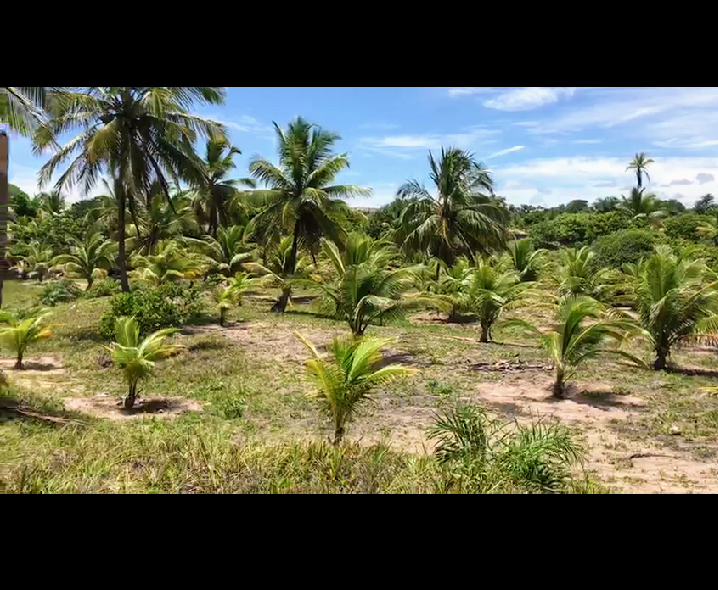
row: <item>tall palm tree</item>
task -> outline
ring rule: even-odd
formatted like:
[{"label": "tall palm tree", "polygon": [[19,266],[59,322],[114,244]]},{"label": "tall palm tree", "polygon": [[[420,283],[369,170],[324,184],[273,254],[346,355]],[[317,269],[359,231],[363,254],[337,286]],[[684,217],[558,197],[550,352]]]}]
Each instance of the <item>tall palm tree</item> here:
[{"label": "tall palm tree", "polygon": [[[346,208],[346,203],[341,199],[357,195],[370,195],[372,190],[357,186],[334,184],[336,176],[349,166],[348,154],[333,154],[332,148],[341,137],[298,117],[284,130],[274,123],[277,138],[279,161],[278,166],[260,157],[255,157],[249,165],[252,176],[267,185],[265,208],[252,220],[250,232],[264,245],[278,242],[285,233],[292,236],[292,246],[285,262],[284,275],[289,278],[294,274],[299,247],[306,248],[313,256],[318,252],[322,236],[340,245],[345,241],[345,233],[335,216]],[[285,289],[274,310],[284,313],[291,291]]]},{"label": "tall palm tree", "polygon": [[509,211],[493,198],[493,180],[484,166],[476,161],[472,154],[456,148],[442,149],[441,156],[437,162],[429,152],[430,176],[436,187],[437,196],[433,196],[416,180],[409,181],[399,188],[397,195],[403,199],[417,199],[408,203],[400,218],[400,229],[396,235],[404,250],[409,253],[419,252],[441,259],[447,266],[451,266],[458,255],[476,252],[487,252],[505,247],[507,235],[506,226],[509,219]]},{"label": "tall palm tree", "polygon": [[225,139],[209,139],[206,144],[206,154],[204,160],[198,157],[196,163],[196,176],[193,181],[195,187],[194,204],[198,218],[207,220],[209,235],[216,238],[219,225],[226,228],[229,224],[229,208],[233,199],[237,194],[237,187],[243,185],[248,187],[255,188],[257,184],[251,179],[228,179],[227,176],[236,166],[233,160],[234,155],[241,154],[240,150],[232,145]]},{"label": "tall palm tree", "polygon": [[0,124],[7,124],[10,129],[23,136],[30,136],[36,128],[47,123],[44,112],[49,96],[54,90],[59,90],[52,87],[0,87]]},{"label": "tall palm tree", "polygon": [[[0,124],[5,124],[12,130],[21,135],[28,136],[39,126],[46,124],[46,119],[43,111],[46,105],[48,96],[48,87],[0,87]],[[9,140],[7,133],[0,128],[0,277],[0,306],[2,306],[2,297],[3,283],[7,267],[5,254],[7,242],[7,234],[9,174],[8,146]]]},{"label": "tall palm tree", "polygon": [[650,182],[650,177],[647,171],[647,166],[655,162],[652,158],[647,158],[645,152],[639,152],[641,153],[636,153],[633,159],[629,164],[626,170],[635,170],[637,181],[637,188],[640,190],[643,186],[642,180],[644,173]]},{"label": "tall palm tree", "polygon": [[84,241],[76,241],[69,254],[62,254],[53,259],[52,264],[65,264],[67,270],[78,275],[86,280],[88,290],[93,286],[94,272],[97,268],[107,270],[114,264],[114,242],[105,239],[103,235],[99,233],[87,235]]},{"label": "tall palm tree", "polygon": [[47,183],[57,168],[69,158],[74,158],[55,184],[57,189],[81,183],[85,192],[89,192],[104,171],[113,176],[118,215],[120,279],[123,291],[128,291],[125,239],[125,215],[127,206],[133,211],[136,197],[148,194],[153,183],[159,182],[165,196],[170,198],[166,175],[182,178],[191,177],[196,160],[191,147],[199,135],[210,137],[224,137],[224,127],[218,123],[190,115],[189,108],[196,103],[222,104],[226,93],[221,87],[85,87],[62,93],[48,105],[50,120],[48,129],[39,128],[35,136],[36,151],[41,151],[53,142],[55,135],[79,128],[80,134],[53,154],[40,171],[39,178],[42,184]]}]

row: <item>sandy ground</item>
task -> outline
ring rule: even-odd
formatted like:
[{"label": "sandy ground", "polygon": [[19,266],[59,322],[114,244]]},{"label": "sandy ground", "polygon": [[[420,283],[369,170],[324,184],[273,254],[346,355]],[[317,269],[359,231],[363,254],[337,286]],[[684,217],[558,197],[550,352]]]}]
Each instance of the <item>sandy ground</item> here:
[{"label": "sandy ground", "polygon": [[196,401],[180,397],[138,398],[132,410],[125,410],[121,399],[103,395],[89,397],[69,397],[63,398],[66,409],[78,411],[102,418],[113,420],[119,420],[134,419],[146,417],[165,418],[172,418],[184,412],[191,411],[202,411],[202,405]]}]

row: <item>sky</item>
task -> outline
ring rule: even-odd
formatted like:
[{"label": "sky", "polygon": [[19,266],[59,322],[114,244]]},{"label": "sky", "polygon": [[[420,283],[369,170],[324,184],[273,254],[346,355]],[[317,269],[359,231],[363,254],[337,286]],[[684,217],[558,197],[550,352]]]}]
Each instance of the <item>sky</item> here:
[{"label": "sky", "polygon": [[[298,115],[342,135],[336,151],[349,153],[351,168],[340,175],[339,182],[371,187],[374,195],[351,200],[352,206],[375,207],[391,202],[402,183],[413,177],[429,186],[427,155],[430,149],[436,153],[442,146],[467,149],[490,168],[496,184],[496,192],[511,203],[552,206],[578,199],[592,201],[599,197],[627,195],[636,178],[625,168],[635,153],[643,150],[656,162],[649,167],[649,190],[662,198],[677,198],[688,206],[705,193],[718,193],[718,88],[692,87],[357,87],[228,87],[226,105],[195,109],[196,113],[226,123],[232,143],[243,151],[236,159],[236,177],[248,176],[247,167],[251,157],[259,154],[276,162],[276,146],[272,121],[282,126]],[[47,156],[33,156],[28,140],[11,135],[10,181],[30,194],[38,192],[36,175]],[[76,188],[65,192],[69,201],[102,193],[101,186],[89,195],[81,195]]]}]

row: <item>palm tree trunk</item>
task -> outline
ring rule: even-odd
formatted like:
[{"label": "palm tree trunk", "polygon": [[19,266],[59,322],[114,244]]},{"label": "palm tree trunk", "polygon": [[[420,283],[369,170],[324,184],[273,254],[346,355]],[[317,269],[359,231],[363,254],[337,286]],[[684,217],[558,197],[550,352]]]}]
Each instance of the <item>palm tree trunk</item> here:
[{"label": "palm tree trunk", "polygon": [[340,445],[344,435],[344,428],[340,426],[335,426],[334,438],[333,443],[334,446],[337,447]]},{"label": "palm tree trunk", "polygon": [[25,349],[22,348],[18,349],[17,360],[14,366],[15,370],[21,370],[24,368],[23,363],[24,350]]},{"label": "palm tree trunk", "polygon": [[223,328],[225,326],[226,316],[226,308],[221,308],[220,311],[220,324]]},{"label": "palm tree trunk", "polygon": [[94,280],[91,274],[90,274],[87,279],[87,282],[86,291],[90,289],[91,289]]},{"label": "palm tree trunk", "polygon": [[124,292],[129,292],[129,287],[127,275],[127,265],[125,244],[126,234],[126,197],[124,183],[122,179],[123,175],[121,171],[119,182],[116,182],[116,193],[118,197],[118,259],[119,265],[121,290]]},{"label": "palm tree trunk", "polygon": [[124,401],[124,409],[129,410],[134,407],[136,396],[137,383],[130,383],[129,388],[128,394]]},{"label": "palm tree trunk", "polygon": [[[300,227],[299,222],[296,222],[295,225],[292,246],[289,256],[285,262],[284,271],[285,279],[291,277],[294,273],[296,269],[296,260],[298,248],[299,233]],[[284,287],[282,294],[277,302],[273,306],[271,311],[277,313],[284,313],[291,294],[291,287]]]},{"label": "palm tree trunk", "polygon": [[642,173],[640,169],[637,169],[637,188],[640,190],[642,187]]},{"label": "palm tree trunk", "polygon": [[9,186],[8,184],[9,166],[8,151],[8,135],[4,132],[0,130],[0,307],[2,307],[2,301],[3,283],[5,276],[7,264],[6,259],[7,227]]},{"label": "palm tree trunk", "polygon": [[553,387],[553,396],[556,398],[563,398],[565,390],[564,381],[565,374],[563,369],[556,367],[556,376],[555,381]]},{"label": "palm tree trunk", "polygon": [[656,358],[654,362],[654,370],[665,370],[667,366],[668,349],[664,347],[657,347],[655,351],[656,353]]},{"label": "palm tree trunk", "polygon": [[481,323],[481,333],[480,342],[483,343],[488,343],[489,341],[488,334],[489,336],[489,327],[486,323]]}]

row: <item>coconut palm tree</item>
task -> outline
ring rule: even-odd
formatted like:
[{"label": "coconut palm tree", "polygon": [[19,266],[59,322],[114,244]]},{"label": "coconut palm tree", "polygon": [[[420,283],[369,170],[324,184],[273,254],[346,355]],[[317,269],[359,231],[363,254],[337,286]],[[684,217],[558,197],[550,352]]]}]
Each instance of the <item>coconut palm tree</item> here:
[{"label": "coconut palm tree", "polygon": [[637,188],[631,188],[631,193],[629,197],[622,197],[622,202],[621,207],[631,213],[635,218],[648,217],[654,218],[662,214],[661,207],[661,203],[654,194],[644,194],[645,189]]},{"label": "coconut palm tree", "polygon": [[42,282],[49,270],[53,260],[53,252],[51,248],[48,248],[36,241],[33,241],[28,245],[27,254],[23,257],[28,267],[35,275],[39,282]]},{"label": "coconut palm tree", "polygon": [[220,312],[220,325],[225,327],[226,315],[227,311],[235,305],[242,306],[242,297],[245,292],[251,288],[253,281],[246,273],[236,273],[238,274],[228,280],[228,284],[224,287],[220,287],[215,292],[215,296]]},{"label": "coconut palm tree", "polygon": [[383,356],[380,350],[392,341],[387,340],[365,339],[335,339],[329,347],[330,358],[321,356],[315,346],[296,331],[295,336],[307,346],[313,357],[306,362],[308,375],[316,382],[318,389],[316,396],[324,400],[332,416],[334,429],[334,445],[339,446],[346,432],[346,426],[357,406],[362,402],[368,399],[373,389],[390,382],[400,377],[412,374],[414,370],[398,364],[380,367]]},{"label": "coconut palm tree", "polygon": [[64,210],[66,205],[65,199],[58,190],[53,191],[40,193],[36,198],[40,205],[39,212],[41,215],[50,216],[59,214]]},{"label": "coconut palm tree", "polygon": [[167,282],[173,282],[185,279],[195,279],[201,277],[207,266],[207,259],[200,254],[189,252],[181,247],[178,242],[171,240],[158,243],[157,254],[146,256],[137,255],[132,258],[132,264],[136,269],[130,274],[135,279],[155,285]]},{"label": "coconut palm tree", "polygon": [[84,241],[76,240],[70,254],[63,254],[56,257],[52,260],[52,264],[64,264],[67,271],[78,275],[86,280],[88,290],[92,287],[95,271],[99,269],[109,270],[114,263],[114,257],[115,243],[110,240],[106,240],[101,233],[88,234]]},{"label": "coconut palm tree", "polygon": [[546,251],[543,249],[534,250],[533,245],[530,239],[509,241],[508,248],[509,254],[513,267],[519,274],[519,278],[520,282],[531,282],[537,280],[541,267],[541,257]]},{"label": "coconut palm tree", "polygon": [[555,326],[547,331],[540,330],[530,323],[519,319],[508,320],[502,325],[515,325],[527,328],[539,336],[542,344],[550,355],[555,367],[555,379],[553,387],[554,397],[561,398],[565,392],[565,381],[571,379],[577,367],[585,360],[604,354],[613,354],[622,356],[640,365],[645,366],[642,360],[629,353],[618,348],[603,348],[604,343],[611,342],[621,344],[628,336],[640,332],[639,328],[634,321],[605,306],[591,297],[570,295],[557,300],[555,305],[556,321]]},{"label": "coconut palm tree", "polygon": [[2,310],[0,314],[0,341],[16,353],[16,362],[14,368],[19,370],[23,369],[23,358],[28,346],[36,342],[51,337],[52,331],[45,325],[45,321],[49,314],[42,311],[37,315],[29,315]]},{"label": "coconut palm tree", "polygon": [[438,163],[429,152],[430,176],[436,187],[437,195],[433,196],[417,180],[411,180],[399,188],[397,195],[403,199],[417,199],[408,203],[400,217],[400,229],[396,233],[396,238],[407,253],[420,252],[440,259],[448,266],[452,266],[456,256],[478,252],[485,253],[505,247],[507,236],[506,225],[509,219],[509,211],[493,198],[493,181],[489,173],[470,153],[454,148],[442,151]]},{"label": "coconut palm tree", "polygon": [[643,186],[642,180],[644,175],[650,180],[647,170],[648,165],[654,163],[654,159],[647,158],[645,152],[639,152],[641,153],[636,153],[633,159],[629,164],[626,170],[635,170],[637,181],[637,187],[640,192]]},{"label": "coconut palm tree", "polygon": [[107,348],[113,355],[114,361],[122,370],[128,385],[128,394],[124,401],[124,409],[132,409],[136,400],[138,383],[149,376],[154,368],[157,361],[171,356],[185,348],[180,345],[168,345],[164,343],[166,337],[178,331],[174,329],[165,329],[154,332],[140,342],[139,337],[139,326],[135,318],[120,317],[115,320],[115,341]]},{"label": "coconut palm tree", "polygon": [[245,226],[237,226],[218,228],[216,238],[207,235],[202,242],[198,241],[193,242],[208,258],[212,260],[210,272],[217,272],[227,276],[232,274],[243,264],[253,259],[253,249],[245,240]]},{"label": "coconut palm tree", "polygon": [[702,259],[694,260],[680,259],[666,246],[659,246],[651,257],[633,268],[633,289],[641,324],[655,352],[654,370],[666,369],[668,358],[674,346],[718,329],[714,316],[718,311],[718,284]]},{"label": "coconut palm tree", "polygon": [[209,235],[216,239],[219,226],[228,227],[229,223],[229,211],[232,201],[237,195],[239,186],[256,187],[255,181],[251,179],[228,179],[227,176],[236,166],[233,160],[234,155],[241,154],[240,150],[232,145],[225,139],[209,139],[206,144],[206,153],[204,159],[197,158],[195,163],[196,173],[193,177],[192,184],[196,187],[192,195],[194,207],[198,218],[207,222]]},{"label": "coconut palm tree", "polygon": [[611,295],[612,289],[612,283],[617,274],[606,268],[597,270],[593,262],[595,254],[589,247],[584,246],[579,249],[567,248],[561,252],[561,262],[552,278],[558,285],[558,290],[561,295],[586,295],[602,301]]},{"label": "coconut palm tree", "polygon": [[697,200],[694,206],[694,211],[698,213],[707,213],[711,211],[715,206],[715,197],[709,193],[704,195]]},{"label": "coconut palm tree", "polygon": [[81,130],[79,135],[57,151],[42,168],[39,175],[40,182],[45,185],[65,160],[73,160],[55,183],[58,190],[80,183],[87,194],[105,171],[113,177],[113,190],[117,200],[120,280],[123,291],[128,291],[125,244],[126,208],[133,209],[136,198],[149,193],[154,182],[160,182],[164,196],[169,198],[167,175],[183,178],[191,177],[196,160],[191,147],[199,135],[210,137],[224,137],[224,128],[220,124],[191,115],[188,110],[196,103],[220,104],[224,101],[225,89],[218,87],[88,87],[62,93],[47,106],[50,116],[49,129],[39,128],[35,136],[36,151],[41,151],[50,144],[54,144],[56,135],[75,129]]},{"label": "coconut palm tree", "polygon": [[[279,164],[275,165],[264,158],[254,158],[250,164],[251,175],[266,185],[268,190],[261,192],[266,198],[266,204],[261,212],[252,220],[248,234],[254,236],[264,247],[280,241],[284,234],[292,236],[291,248],[285,260],[284,277],[289,278],[295,274],[298,252],[301,247],[314,255],[318,252],[323,237],[341,245],[345,239],[345,233],[336,217],[346,209],[346,203],[341,199],[353,196],[371,194],[371,190],[357,186],[333,184],[338,173],[349,167],[348,154],[333,154],[332,149],[340,137],[298,117],[284,130],[274,123],[278,144]],[[284,312],[291,293],[290,290],[284,290],[273,311]]]},{"label": "coconut palm tree", "polygon": [[485,260],[479,260],[477,266],[470,271],[464,282],[464,288],[467,294],[470,309],[475,313],[479,320],[481,328],[480,342],[484,343],[489,342],[491,335],[491,329],[502,313],[518,300],[529,283],[521,283],[516,271],[503,271]]},{"label": "coconut palm tree", "polygon": [[401,314],[409,304],[417,303],[416,299],[408,301],[400,296],[416,284],[415,268],[392,268],[391,263],[398,255],[392,245],[373,240],[366,235],[350,234],[346,242],[345,252],[341,253],[337,245],[326,240],[323,245],[323,251],[334,267],[335,277],[330,281],[317,283],[323,292],[323,304],[324,310],[347,322],[354,336],[361,337],[372,322]]}]

